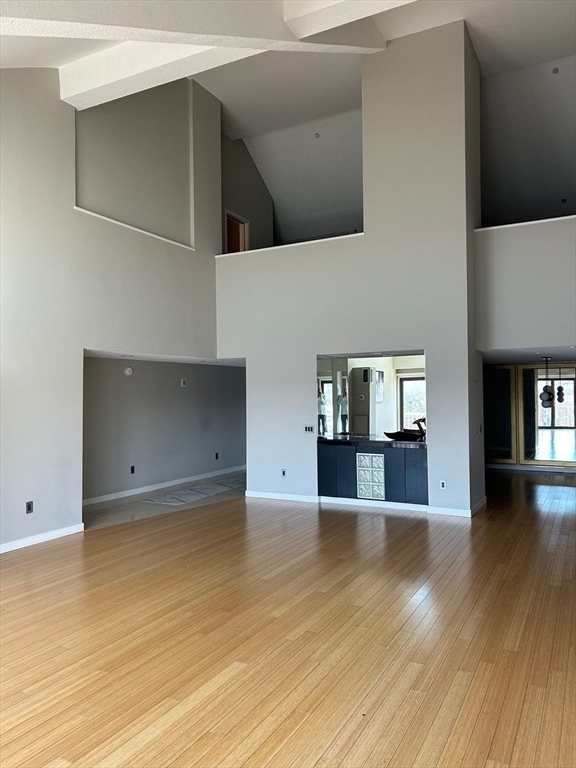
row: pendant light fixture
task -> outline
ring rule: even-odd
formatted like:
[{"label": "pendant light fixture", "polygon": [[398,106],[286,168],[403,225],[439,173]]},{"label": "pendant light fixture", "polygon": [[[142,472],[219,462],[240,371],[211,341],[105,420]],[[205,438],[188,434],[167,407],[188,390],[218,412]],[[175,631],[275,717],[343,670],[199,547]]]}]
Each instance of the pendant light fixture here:
[{"label": "pendant light fixture", "polygon": [[564,388],[561,383],[561,376],[562,370],[563,369],[559,368],[559,384],[557,388],[557,392],[556,396],[558,404],[559,403],[563,403],[564,401]]},{"label": "pendant light fixture", "polygon": [[[542,392],[539,396],[543,408],[551,408],[554,398],[554,391],[551,385],[545,384]],[[548,366],[551,359],[550,357],[544,357],[543,359],[545,362],[545,373],[546,381],[550,380],[549,379],[549,371]]]}]

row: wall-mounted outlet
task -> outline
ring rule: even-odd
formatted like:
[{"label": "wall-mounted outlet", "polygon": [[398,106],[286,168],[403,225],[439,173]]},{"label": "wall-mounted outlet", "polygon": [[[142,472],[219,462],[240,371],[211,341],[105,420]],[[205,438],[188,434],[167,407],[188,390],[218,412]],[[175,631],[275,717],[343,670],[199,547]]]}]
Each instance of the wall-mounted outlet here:
[{"label": "wall-mounted outlet", "polygon": [[30,514],[33,513],[33,501],[30,501],[26,502],[26,514]]},{"label": "wall-mounted outlet", "polygon": [[130,470],[130,474],[135,474],[135,465],[131,465]]},{"label": "wall-mounted outlet", "polygon": [[304,425],[304,431],[307,433],[314,433],[314,426],[312,425]]},{"label": "wall-mounted outlet", "polygon": [[439,485],[440,489],[445,490],[447,487],[447,482],[444,480],[440,480]]},{"label": "wall-mounted outlet", "polygon": [[219,454],[217,451],[215,454],[215,459],[218,460],[219,458]]},{"label": "wall-mounted outlet", "polygon": [[180,380],[180,384],[181,388],[186,388],[187,386],[187,379],[185,378],[181,378]]},{"label": "wall-mounted outlet", "polygon": [[286,469],[282,469],[281,471],[281,475],[282,477],[286,477]]}]

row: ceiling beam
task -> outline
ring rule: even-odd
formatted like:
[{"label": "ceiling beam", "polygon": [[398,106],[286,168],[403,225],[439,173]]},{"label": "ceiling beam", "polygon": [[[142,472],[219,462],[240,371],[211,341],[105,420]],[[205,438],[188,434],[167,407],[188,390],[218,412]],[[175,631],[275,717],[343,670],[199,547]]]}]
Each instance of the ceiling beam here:
[{"label": "ceiling beam", "polygon": [[284,18],[286,23],[299,39],[307,38],[384,12],[391,9],[418,1],[416,0],[284,0]]},{"label": "ceiling beam", "polygon": [[158,42],[219,47],[308,52],[373,53],[379,49],[360,45],[333,45],[300,41],[284,20],[282,0],[176,0],[148,0],[138,3],[114,0],[4,0],[0,8],[3,35],[59,37],[144,42]]},{"label": "ceiling beam", "polygon": [[207,47],[156,43],[126,42],[75,61],[60,67],[60,96],[62,100],[81,110],[176,80],[194,75],[228,63],[259,54],[261,50]]},{"label": "ceiling beam", "polygon": [[[380,35],[352,34],[352,44],[344,38],[301,41],[284,21],[284,0],[148,0],[141,2],[110,0],[3,0],[0,9],[2,34],[29,37],[72,38],[117,41],[117,45],[60,67],[61,98],[78,109],[83,109],[133,93],[267,51],[357,54],[378,52],[386,46]],[[395,4],[408,0],[377,0],[376,6]],[[342,0],[336,0],[335,6],[342,6]],[[362,7],[366,0],[355,0]]]}]

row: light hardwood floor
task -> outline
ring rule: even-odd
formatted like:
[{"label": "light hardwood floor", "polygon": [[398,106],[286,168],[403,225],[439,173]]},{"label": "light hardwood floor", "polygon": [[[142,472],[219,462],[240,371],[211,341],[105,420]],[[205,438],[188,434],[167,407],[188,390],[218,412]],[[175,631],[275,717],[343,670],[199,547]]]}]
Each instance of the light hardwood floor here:
[{"label": "light hardwood floor", "polygon": [[240,499],[96,530],[6,554],[1,559],[2,617],[2,768],[160,768],[167,766],[210,768],[336,768],[432,766],[573,768],[576,764],[576,476],[493,473],[489,476],[489,506],[472,520],[388,511],[370,512],[332,506]]}]

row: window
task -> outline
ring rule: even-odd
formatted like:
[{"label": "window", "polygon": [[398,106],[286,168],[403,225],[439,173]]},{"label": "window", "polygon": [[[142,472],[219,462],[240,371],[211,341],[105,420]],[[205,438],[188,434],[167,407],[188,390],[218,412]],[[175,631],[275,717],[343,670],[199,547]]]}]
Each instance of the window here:
[{"label": "window", "polygon": [[[567,379],[551,378],[546,380],[545,376],[537,379],[538,428],[574,428],[576,422],[575,399],[575,383],[574,379]],[[554,394],[551,408],[543,408],[539,396],[545,384],[551,386]],[[558,388],[563,387],[563,401],[559,403],[558,396]]]},{"label": "window", "polygon": [[426,414],[426,386],[424,377],[403,377],[399,379],[400,398],[400,429],[414,429],[413,424],[416,419],[425,418]]}]

